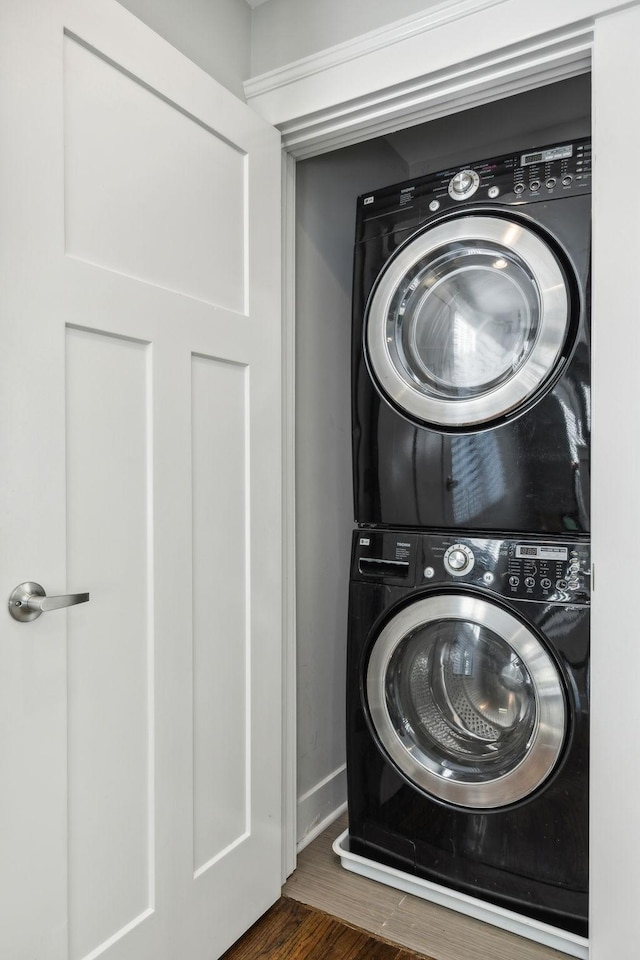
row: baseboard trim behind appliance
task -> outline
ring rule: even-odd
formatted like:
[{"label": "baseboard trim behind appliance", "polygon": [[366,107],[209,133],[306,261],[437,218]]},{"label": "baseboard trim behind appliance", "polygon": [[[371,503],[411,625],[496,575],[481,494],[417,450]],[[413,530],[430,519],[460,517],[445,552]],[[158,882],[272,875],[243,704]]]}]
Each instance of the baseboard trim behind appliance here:
[{"label": "baseboard trim behind appliance", "polygon": [[346,782],[346,765],[343,764],[301,796],[297,803],[297,849],[298,853],[310,843],[346,810],[347,789]]}]

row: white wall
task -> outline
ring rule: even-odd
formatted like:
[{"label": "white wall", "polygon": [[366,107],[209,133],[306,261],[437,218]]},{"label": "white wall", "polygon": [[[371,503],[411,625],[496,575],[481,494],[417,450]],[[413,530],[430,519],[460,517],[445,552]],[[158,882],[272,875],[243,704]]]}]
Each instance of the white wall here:
[{"label": "white wall", "polygon": [[640,727],[640,644],[638,640],[638,588],[633,575],[627,584],[625,555],[636,556],[640,517],[638,482],[640,467],[638,376],[640,331],[637,284],[640,260],[639,203],[636,191],[621,191],[621,172],[640,151],[640,124],[637,111],[628,112],[627,104],[640,90],[638,39],[640,35],[640,7],[603,17],[597,25],[594,61],[594,128],[600,147],[595,156],[594,266],[593,501],[593,555],[595,564],[592,615],[592,716],[598,720],[591,727],[591,914],[590,935],[592,960],[635,958],[638,954],[637,936],[640,895],[640,833],[638,829],[638,797],[640,793],[640,769],[637,732]]},{"label": "white wall", "polygon": [[298,842],[320,822],[335,813],[346,800],[344,713],[347,605],[351,533],[353,529],[351,462],[350,377],[350,315],[355,201],[358,194],[448,165],[487,158],[506,150],[543,145],[561,137],[574,138],[590,135],[590,77],[585,75],[374,140],[298,163],[296,206],[296,442],[298,778]]},{"label": "white wall", "polygon": [[253,29],[251,63],[251,76],[256,76],[404,18],[417,14],[431,7],[443,5],[442,0],[348,0],[268,0],[253,11]]},{"label": "white wall", "polygon": [[122,5],[237,96],[244,99],[242,83],[249,76],[251,35],[251,10],[245,0],[118,0]]}]

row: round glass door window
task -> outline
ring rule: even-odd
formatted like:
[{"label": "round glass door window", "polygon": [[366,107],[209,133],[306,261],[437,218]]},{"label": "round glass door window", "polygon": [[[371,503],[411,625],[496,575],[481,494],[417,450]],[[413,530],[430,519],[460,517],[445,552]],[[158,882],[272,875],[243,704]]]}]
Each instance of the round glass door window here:
[{"label": "round glass door window", "polygon": [[524,403],[552,374],[566,339],[569,323],[569,301],[564,272],[553,251],[531,230],[517,222],[489,216],[470,216],[451,220],[422,233],[401,250],[383,271],[368,307],[365,328],[365,348],[371,369],[383,394],[412,419],[448,427],[469,427],[501,417]]},{"label": "round glass door window", "polygon": [[430,795],[457,805],[481,809],[509,805],[529,795],[550,775],[561,753],[567,726],[565,699],[559,670],[534,633],[503,608],[479,598],[446,593],[422,599],[399,612],[382,630],[369,657],[365,686],[368,709],[381,745],[407,779]]}]

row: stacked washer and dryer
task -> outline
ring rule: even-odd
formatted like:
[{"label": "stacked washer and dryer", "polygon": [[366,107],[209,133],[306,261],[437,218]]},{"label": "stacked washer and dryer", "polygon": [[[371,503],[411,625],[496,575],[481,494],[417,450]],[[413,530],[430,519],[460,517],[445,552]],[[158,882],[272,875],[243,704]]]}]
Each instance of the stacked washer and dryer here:
[{"label": "stacked washer and dryer", "polygon": [[474,914],[474,903],[488,905],[489,913],[475,914],[509,927],[512,918],[526,918],[519,931],[552,944],[557,930],[562,950],[586,956],[588,877],[589,633],[590,570],[589,519],[590,372],[589,303],[591,144],[587,139],[527,150],[443,171],[359,197],[357,214],[353,310],[353,461],[356,524],[352,549],[347,674],[347,758],[349,830],[343,865],[399,886],[412,877],[427,896]]}]

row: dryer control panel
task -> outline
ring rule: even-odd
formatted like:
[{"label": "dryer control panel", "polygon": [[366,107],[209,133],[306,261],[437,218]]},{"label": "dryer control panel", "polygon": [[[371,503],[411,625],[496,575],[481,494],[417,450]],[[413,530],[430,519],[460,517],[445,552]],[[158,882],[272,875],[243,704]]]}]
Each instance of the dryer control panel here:
[{"label": "dryer control panel", "polygon": [[407,230],[413,228],[444,212],[448,212],[467,203],[494,205],[518,205],[552,200],[578,194],[591,194],[592,156],[591,139],[585,138],[453,167],[360,196],[357,211],[356,242],[397,229],[405,217]]},{"label": "dryer control panel", "polygon": [[352,579],[378,581],[389,585],[432,586],[444,584],[471,585],[505,597],[522,600],[582,604],[589,603],[591,590],[591,563],[589,543],[583,540],[548,539],[527,536],[504,538],[441,533],[406,533],[372,528],[355,531],[352,561]]}]

